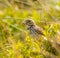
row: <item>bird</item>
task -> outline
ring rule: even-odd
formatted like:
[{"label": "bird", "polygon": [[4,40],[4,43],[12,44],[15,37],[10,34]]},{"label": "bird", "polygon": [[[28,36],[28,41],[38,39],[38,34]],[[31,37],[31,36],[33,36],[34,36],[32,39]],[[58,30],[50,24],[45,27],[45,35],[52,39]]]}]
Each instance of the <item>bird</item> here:
[{"label": "bird", "polygon": [[41,35],[42,36],[45,36],[43,32],[43,29],[41,27],[37,26],[37,24],[33,21],[35,20],[29,18],[25,20],[24,19],[23,24],[27,25],[26,26],[26,29],[29,30],[29,35],[33,38],[39,39]]}]

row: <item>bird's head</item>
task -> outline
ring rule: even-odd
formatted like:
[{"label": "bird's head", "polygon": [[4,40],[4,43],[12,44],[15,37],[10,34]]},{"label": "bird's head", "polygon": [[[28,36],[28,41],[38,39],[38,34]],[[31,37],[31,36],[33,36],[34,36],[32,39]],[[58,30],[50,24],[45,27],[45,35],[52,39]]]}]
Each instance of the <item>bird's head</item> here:
[{"label": "bird's head", "polygon": [[24,24],[28,26],[34,26],[35,24],[33,20],[31,19],[27,19],[23,21],[23,25]]}]

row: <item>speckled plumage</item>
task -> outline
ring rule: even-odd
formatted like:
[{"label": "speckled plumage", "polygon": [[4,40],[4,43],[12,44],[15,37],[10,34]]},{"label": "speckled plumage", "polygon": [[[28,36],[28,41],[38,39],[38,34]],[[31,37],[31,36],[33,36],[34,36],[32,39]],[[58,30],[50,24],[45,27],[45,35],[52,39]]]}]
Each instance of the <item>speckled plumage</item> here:
[{"label": "speckled plumage", "polygon": [[39,27],[38,27],[32,19],[26,19],[23,23],[27,25],[27,29],[29,30],[29,36],[30,34],[33,38],[37,38],[42,35],[44,36],[43,31],[42,33],[43,29]]}]

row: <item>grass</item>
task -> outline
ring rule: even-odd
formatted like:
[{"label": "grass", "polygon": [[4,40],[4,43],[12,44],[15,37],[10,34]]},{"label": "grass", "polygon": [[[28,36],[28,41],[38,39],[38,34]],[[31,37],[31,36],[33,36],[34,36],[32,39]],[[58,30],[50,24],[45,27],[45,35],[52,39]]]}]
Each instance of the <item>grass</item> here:
[{"label": "grass", "polygon": [[[41,49],[39,46],[39,44],[43,44],[40,42],[35,43],[34,40],[35,39],[33,39],[28,35],[28,31],[25,32],[25,27],[26,26],[22,25],[22,22],[27,18],[31,18],[35,21],[38,26],[44,29],[44,31],[43,31],[48,40],[55,39],[56,37],[57,42],[60,42],[60,33],[59,35],[60,31],[60,23],[58,22],[60,22],[59,18],[60,14],[60,11],[55,9],[54,7],[50,7],[49,11],[42,9],[42,10],[28,9],[30,10],[26,9],[21,10],[17,7],[9,7],[5,8],[1,10],[0,11],[0,58],[44,58],[44,57],[41,53],[40,55]],[[49,47],[49,43],[48,46],[44,41],[45,49],[47,49],[50,53],[50,50],[53,48]],[[60,57],[60,53],[59,55],[56,57]],[[59,3],[56,4],[59,6]],[[56,52],[55,50],[54,54]],[[51,55],[51,53],[48,54]]]}]

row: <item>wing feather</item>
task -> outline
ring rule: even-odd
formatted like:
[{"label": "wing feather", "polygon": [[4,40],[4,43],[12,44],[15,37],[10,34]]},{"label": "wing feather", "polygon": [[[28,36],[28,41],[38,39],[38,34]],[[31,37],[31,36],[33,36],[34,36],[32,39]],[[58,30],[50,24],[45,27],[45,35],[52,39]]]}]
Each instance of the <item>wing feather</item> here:
[{"label": "wing feather", "polygon": [[36,32],[41,35],[45,35],[43,33],[43,29],[38,27],[37,25],[35,28],[35,30]]}]

